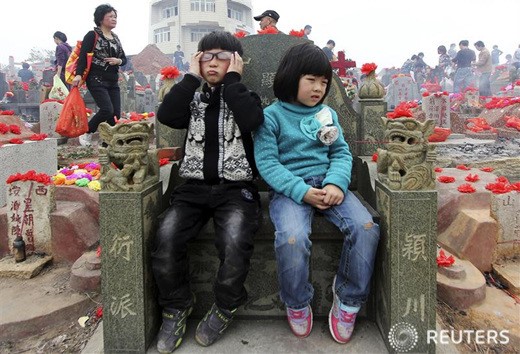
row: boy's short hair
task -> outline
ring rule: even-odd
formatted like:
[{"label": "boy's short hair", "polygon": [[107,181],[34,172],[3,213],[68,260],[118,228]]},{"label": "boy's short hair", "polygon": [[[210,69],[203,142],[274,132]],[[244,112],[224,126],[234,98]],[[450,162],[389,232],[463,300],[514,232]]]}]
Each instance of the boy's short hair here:
[{"label": "boy's short hair", "polygon": [[468,45],[469,47],[469,41],[467,40],[461,40],[459,43],[459,45],[462,45],[467,47]]},{"label": "boy's short hair", "polygon": [[24,62],[22,64],[22,68],[24,69],[28,69],[30,66],[28,63]]},{"label": "boy's short hair", "polygon": [[328,45],[331,44],[335,47],[335,41],[331,39],[329,40],[328,40],[326,44]]},{"label": "boy's short hair", "polygon": [[275,97],[284,102],[293,102],[297,99],[299,83],[300,78],[304,75],[309,75],[324,76],[328,81],[325,94],[318,104],[322,104],[330,90],[332,79],[332,68],[326,54],[317,46],[311,43],[304,43],[293,46],[289,49],[281,60],[274,79],[273,88]]},{"label": "boy's short hair", "polygon": [[474,46],[479,47],[483,47],[485,46],[483,42],[484,41],[480,41],[480,40],[474,43]]},{"label": "boy's short hair", "polygon": [[198,51],[204,51],[221,48],[220,49],[232,52],[237,52],[241,57],[243,54],[243,49],[241,44],[239,40],[233,35],[229,32],[225,31],[214,31],[204,36],[199,42],[198,45]]}]

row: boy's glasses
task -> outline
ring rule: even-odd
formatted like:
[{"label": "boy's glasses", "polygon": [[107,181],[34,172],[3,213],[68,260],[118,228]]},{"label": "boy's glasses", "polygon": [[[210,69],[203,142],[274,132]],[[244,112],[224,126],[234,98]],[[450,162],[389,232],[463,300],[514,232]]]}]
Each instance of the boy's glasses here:
[{"label": "boy's glasses", "polygon": [[223,52],[214,53],[208,52],[204,52],[200,58],[200,61],[203,62],[211,61],[215,57],[219,60],[231,60],[233,56],[233,53],[228,51],[221,51]]}]

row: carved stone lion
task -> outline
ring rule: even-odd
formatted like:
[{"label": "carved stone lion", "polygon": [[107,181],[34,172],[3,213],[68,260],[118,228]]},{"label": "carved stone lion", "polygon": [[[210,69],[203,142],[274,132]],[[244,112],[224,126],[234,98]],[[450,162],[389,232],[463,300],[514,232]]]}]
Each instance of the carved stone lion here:
[{"label": "carved stone lion", "polygon": [[434,120],[427,120],[423,123],[411,118],[404,117],[393,119],[388,119],[382,116],[383,123],[386,128],[385,133],[384,132],[387,149],[378,149],[377,171],[379,180],[393,190],[422,190],[435,188],[435,174],[433,165],[436,160],[436,155],[435,146],[428,143],[428,137],[433,133],[434,127]]},{"label": "carved stone lion", "polygon": [[107,123],[101,123],[99,126],[100,137],[108,146],[99,148],[99,160],[101,167],[101,177],[100,179],[102,190],[119,191],[141,191],[159,180],[159,164],[156,150],[148,151],[150,142],[153,133],[154,125],[143,122],[130,122],[132,123],[119,124],[111,126]]}]

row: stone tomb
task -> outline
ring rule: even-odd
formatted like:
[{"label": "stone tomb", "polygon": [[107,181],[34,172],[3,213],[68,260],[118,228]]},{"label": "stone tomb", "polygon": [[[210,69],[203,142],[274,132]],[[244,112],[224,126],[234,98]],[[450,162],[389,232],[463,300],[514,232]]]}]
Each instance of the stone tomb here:
[{"label": "stone tomb", "polygon": [[520,246],[519,242],[520,238],[520,194],[513,192],[505,194],[493,194],[491,197],[491,216],[496,219],[499,226],[497,245],[495,258],[509,258],[517,256],[520,254]]},{"label": "stone tomb", "polygon": [[448,95],[445,95],[439,92],[439,93],[430,94],[429,96],[423,97],[422,102],[422,109],[425,113],[425,119],[430,119],[434,121],[437,127],[447,128],[451,128],[450,113],[450,99]]},{"label": "stone tomb", "polygon": [[10,251],[13,251],[12,246],[13,242],[16,237],[20,236],[24,239],[26,246],[26,254],[30,255],[36,252],[52,255],[51,229],[50,214],[56,209],[56,205],[54,197],[55,187],[53,184],[48,185],[33,181],[16,181],[8,184],[7,203],[7,212],[8,236]]},{"label": "stone tomb", "polygon": [[411,76],[405,75],[399,75],[396,77],[392,78],[391,82],[387,89],[387,93],[385,99],[387,103],[390,110],[393,110],[400,102],[407,101],[419,100],[421,98],[416,84]]},{"label": "stone tomb", "polygon": [[49,101],[40,104],[40,133],[46,134],[50,138],[61,138],[62,136],[55,131],[57,121],[62,110],[63,104],[56,101]]}]

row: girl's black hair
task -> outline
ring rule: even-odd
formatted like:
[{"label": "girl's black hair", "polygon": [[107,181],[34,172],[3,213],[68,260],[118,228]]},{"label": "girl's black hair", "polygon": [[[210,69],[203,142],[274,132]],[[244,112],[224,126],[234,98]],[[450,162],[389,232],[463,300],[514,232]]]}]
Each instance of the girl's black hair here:
[{"label": "girl's black hair", "polygon": [[57,38],[63,42],[67,42],[67,37],[63,32],[57,31],[53,34],[53,38]]},{"label": "girl's black hair", "polygon": [[229,32],[225,31],[214,31],[204,36],[199,42],[198,45],[198,51],[204,51],[221,48],[220,49],[232,52],[237,52],[241,57],[243,54],[243,49],[241,44],[239,40],[233,35]]},{"label": "girl's black hair", "polygon": [[105,15],[113,11],[116,15],[117,17],[117,10],[109,4],[104,4],[97,6],[94,13],[94,20],[95,24],[99,27],[101,24],[103,20]]},{"label": "girl's black hair", "polygon": [[280,101],[292,103],[296,101],[297,97],[300,78],[305,75],[309,75],[324,76],[328,81],[325,93],[322,99],[318,104],[322,104],[330,90],[332,79],[332,68],[326,54],[317,46],[311,43],[306,42],[292,47],[286,52],[279,65],[273,83],[274,94]]}]

